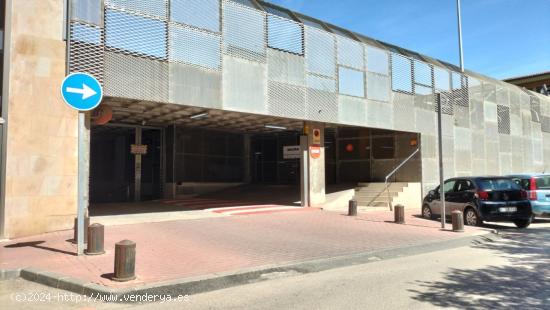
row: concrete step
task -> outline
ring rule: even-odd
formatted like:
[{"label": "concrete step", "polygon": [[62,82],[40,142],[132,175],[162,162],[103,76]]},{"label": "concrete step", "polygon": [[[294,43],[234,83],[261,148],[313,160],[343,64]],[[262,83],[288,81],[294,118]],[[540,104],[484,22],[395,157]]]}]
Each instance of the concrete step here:
[{"label": "concrete step", "polygon": [[[383,188],[387,185],[383,182],[379,182],[381,183],[359,183],[358,182],[357,187],[362,187],[379,188]],[[405,187],[409,184],[407,183],[402,182],[399,182],[395,183],[390,183],[389,186],[392,187]]]},{"label": "concrete step", "polygon": [[355,191],[355,195],[370,196],[384,195],[386,196],[390,195],[391,196],[395,196],[402,192],[403,191],[400,191],[390,190],[388,194],[388,191]]},{"label": "concrete step", "polygon": [[361,194],[355,193],[354,197],[357,199],[366,199],[381,198],[388,199],[389,196],[389,198],[393,198],[397,197],[397,194],[389,194],[391,195],[385,194]]},{"label": "concrete step", "polygon": [[397,191],[401,192],[406,187],[402,187],[392,186],[388,188],[382,187],[378,187],[374,188],[370,187],[356,187],[355,190],[358,191],[366,191],[379,192],[388,190],[393,191]]},{"label": "concrete step", "polygon": [[358,202],[358,206],[360,203],[369,202],[388,202],[388,199],[386,198],[379,198],[363,199],[357,199],[356,197],[356,201]]},{"label": "concrete step", "polygon": [[368,210],[373,207],[388,207],[388,203],[386,202],[372,202],[374,203],[364,204],[358,204],[358,211],[367,210]]}]

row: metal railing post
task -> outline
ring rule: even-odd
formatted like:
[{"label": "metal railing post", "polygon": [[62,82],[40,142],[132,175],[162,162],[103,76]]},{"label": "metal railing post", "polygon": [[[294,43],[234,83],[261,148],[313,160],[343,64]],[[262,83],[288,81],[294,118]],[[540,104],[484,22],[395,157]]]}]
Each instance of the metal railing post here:
[{"label": "metal railing post", "polygon": [[391,200],[389,188],[390,184],[388,182],[391,177],[400,169],[410,160],[421,150],[418,147],[415,151],[404,160],[395,168],[385,177],[385,189],[387,193],[388,204],[390,211],[393,211],[393,208]]}]

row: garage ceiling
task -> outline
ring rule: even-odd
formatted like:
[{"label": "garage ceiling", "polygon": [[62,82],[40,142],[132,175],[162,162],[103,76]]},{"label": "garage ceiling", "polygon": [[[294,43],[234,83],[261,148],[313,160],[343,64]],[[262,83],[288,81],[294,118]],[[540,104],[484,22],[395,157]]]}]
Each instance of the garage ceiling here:
[{"label": "garage ceiling", "polygon": [[[170,104],[115,98],[105,98],[102,104],[111,106],[113,111],[113,117],[110,123],[163,127],[174,124],[182,126],[197,127],[226,130],[240,132],[272,132],[278,129],[266,128],[266,125],[286,128],[286,130],[302,131],[302,127],[303,121],[297,120],[250,114],[245,113]],[[204,113],[208,115],[202,117],[191,118]]]}]

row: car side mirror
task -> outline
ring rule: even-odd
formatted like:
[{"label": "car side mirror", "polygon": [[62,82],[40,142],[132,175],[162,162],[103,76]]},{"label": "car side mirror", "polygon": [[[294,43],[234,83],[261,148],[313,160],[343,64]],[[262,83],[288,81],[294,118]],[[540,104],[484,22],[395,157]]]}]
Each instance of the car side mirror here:
[{"label": "car side mirror", "polygon": [[434,190],[430,190],[428,194],[428,195],[432,197],[436,196],[436,192]]}]

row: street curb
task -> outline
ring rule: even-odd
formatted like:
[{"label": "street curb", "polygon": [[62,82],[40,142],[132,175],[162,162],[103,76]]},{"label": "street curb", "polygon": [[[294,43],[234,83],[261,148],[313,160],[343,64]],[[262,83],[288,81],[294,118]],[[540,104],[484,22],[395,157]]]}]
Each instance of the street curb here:
[{"label": "street curb", "polygon": [[20,277],[20,273],[21,269],[0,269],[0,281],[3,281],[16,279]]},{"label": "street curb", "polygon": [[270,265],[230,272],[212,274],[203,276],[161,282],[126,288],[112,288],[66,276],[33,268],[25,268],[13,270],[0,270],[0,280],[9,280],[19,278],[79,294],[86,295],[99,300],[116,301],[123,303],[131,303],[139,300],[127,300],[128,296],[135,295],[148,296],[155,295],[169,295],[173,298],[201,293],[252,283],[268,280],[270,274],[279,275],[292,275],[312,273],[338,268],[368,263],[395,258],[427,253],[455,248],[469,245],[473,243],[493,242],[501,237],[497,234],[489,232],[484,234],[449,240],[404,247],[399,247],[383,250],[343,256],[297,262],[281,265]]}]

